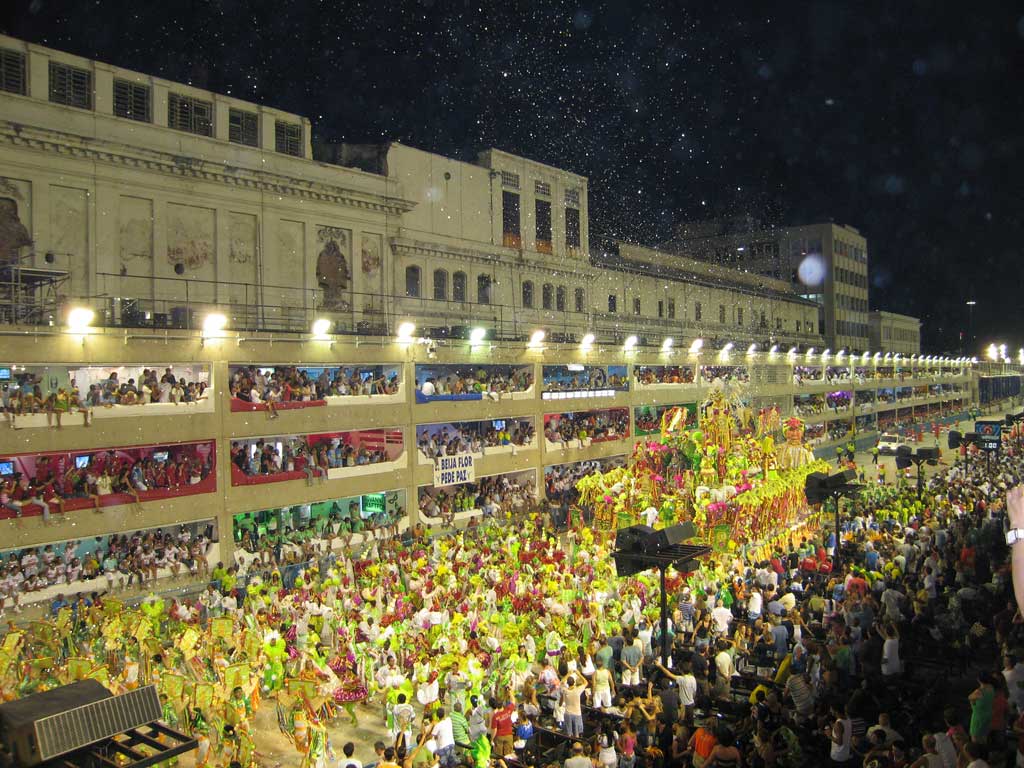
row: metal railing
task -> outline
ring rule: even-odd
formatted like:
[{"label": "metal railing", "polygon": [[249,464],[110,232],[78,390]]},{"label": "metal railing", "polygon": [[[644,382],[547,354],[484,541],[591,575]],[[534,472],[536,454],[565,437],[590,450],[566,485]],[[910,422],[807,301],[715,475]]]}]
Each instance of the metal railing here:
[{"label": "metal railing", "polygon": [[741,343],[774,341],[786,345],[809,346],[820,342],[819,335],[779,331],[759,326],[725,326],[688,320],[606,312],[550,309],[469,300],[468,294],[461,300],[344,290],[328,296],[322,288],[306,288],[226,280],[208,280],[123,273],[98,272],[95,293],[64,299],[64,305],[27,317],[0,317],[0,322],[38,324],[63,323],[62,312],[73,304],[88,303],[98,314],[95,325],[108,327],[201,330],[206,314],[219,311],[228,317],[227,327],[233,331],[306,333],[316,319],[331,319],[333,333],[341,335],[390,336],[401,321],[414,320],[421,334],[442,342],[445,338],[466,338],[473,327],[485,327],[488,339],[501,341],[524,340],[538,327],[547,330],[549,343],[578,343],[586,333],[596,333],[598,343],[621,343],[628,335],[637,335],[650,346],[659,346],[666,335],[683,340],[701,336],[709,346],[730,341]]}]

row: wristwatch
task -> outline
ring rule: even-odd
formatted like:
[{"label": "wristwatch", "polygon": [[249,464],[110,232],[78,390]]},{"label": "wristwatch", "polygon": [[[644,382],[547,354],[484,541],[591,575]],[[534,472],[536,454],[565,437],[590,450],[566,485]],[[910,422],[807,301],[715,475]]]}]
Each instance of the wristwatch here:
[{"label": "wristwatch", "polygon": [[1015,528],[1009,530],[1006,534],[1006,541],[1009,546],[1019,542],[1024,541],[1024,528]]}]

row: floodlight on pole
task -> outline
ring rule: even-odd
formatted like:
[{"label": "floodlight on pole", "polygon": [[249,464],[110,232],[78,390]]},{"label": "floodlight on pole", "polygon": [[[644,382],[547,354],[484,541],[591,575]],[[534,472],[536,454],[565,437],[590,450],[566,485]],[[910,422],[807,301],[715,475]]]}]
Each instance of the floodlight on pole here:
[{"label": "floodlight on pole", "polygon": [[416,330],[416,324],[410,321],[406,321],[401,323],[400,323],[397,329],[397,341],[400,343],[411,343],[413,340],[413,336]]},{"label": "floodlight on pole", "polygon": [[638,343],[639,339],[636,335],[630,335],[624,340],[623,347],[624,351],[631,351],[635,348]]},{"label": "floodlight on pole", "polygon": [[703,347],[704,343],[703,338],[697,338],[692,341],[689,350],[690,355],[696,355],[700,353]]},{"label": "floodlight on pole", "polygon": [[669,353],[672,349],[674,344],[674,339],[671,337],[666,337],[663,341],[661,347],[661,352],[665,353]]},{"label": "floodlight on pole", "polygon": [[535,349],[541,347],[546,337],[546,332],[542,329],[537,329],[532,332],[529,342],[529,347]]},{"label": "floodlight on pole", "polygon": [[482,344],[486,338],[487,332],[485,328],[481,327],[475,327],[470,331],[469,340],[471,345],[476,346]]},{"label": "floodlight on pole", "polygon": [[589,351],[592,347],[596,338],[593,333],[587,333],[582,337],[580,345],[581,349],[585,351]]}]

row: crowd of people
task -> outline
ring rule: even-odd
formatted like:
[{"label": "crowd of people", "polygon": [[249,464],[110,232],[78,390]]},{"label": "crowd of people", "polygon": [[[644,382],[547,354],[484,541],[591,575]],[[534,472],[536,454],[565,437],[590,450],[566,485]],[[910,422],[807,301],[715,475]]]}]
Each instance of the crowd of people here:
[{"label": "crowd of people", "polygon": [[661,384],[692,384],[695,380],[694,368],[690,366],[636,366],[635,371],[635,376],[638,384],[646,385]]},{"label": "crowd of people", "polygon": [[301,436],[232,441],[230,453],[232,463],[246,476],[270,476],[295,472],[303,472],[309,481],[325,479],[329,470],[335,468],[361,466],[386,462],[390,460],[385,448],[370,448],[365,444],[358,445],[341,436],[325,437],[312,442]]},{"label": "crowd of people", "polygon": [[419,428],[418,450],[422,456],[431,460],[439,456],[448,456],[464,453],[480,453],[486,448],[505,446],[517,446],[521,447],[531,444],[535,436],[535,430],[531,420],[527,419],[508,420],[501,426],[492,421],[470,422],[460,422],[451,424],[451,430],[446,426],[439,429]]},{"label": "crowd of people", "polygon": [[533,385],[533,376],[532,367],[492,366],[465,367],[461,366],[438,366],[436,369],[417,378],[416,388],[423,397],[473,395],[498,399],[504,394],[528,391]]},{"label": "crowd of people", "polygon": [[[99,578],[109,592],[137,585],[141,587],[156,581],[162,569],[166,569],[166,576],[176,580],[180,576],[206,577],[209,573],[207,555],[210,547],[212,530],[196,531],[181,525],[177,531],[158,529],[65,542],[63,546],[50,544],[0,554],[0,619],[7,610],[20,614],[24,603],[31,602],[34,594],[52,587],[65,588],[69,591],[81,591]],[[59,603],[63,598],[63,593],[57,593],[53,600]]]},{"label": "crowd of people", "polygon": [[601,367],[584,367],[582,371],[572,371],[559,366],[549,367],[545,365],[543,381],[545,391],[574,391],[594,389],[628,389],[628,379],[625,373],[625,366],[620,366],[621,374]]},{"label": "crowd of people", "polygon": [[744,383],[749,382],[749,372],[745,366],[736,366],[706,365],[701,367],[701,376],[706,383],[719,386],[726,383]]},{"label": "crowd of people", "polygon": [[311,371],[295,366],[283,366],[269,367],[249,365],[245,366],[231,366],[228,390],[231,398],[254,404],[265,404],[272,413],[277,403],[321,401],[328,397],[361,395],[366,396],[398,394],[399,374],[397,369],[383,366],[361,366],[357,367],[321,368]]},{"label": "crowd of people", "polygon": [[196,486],[209,476],[213,466],[213,451],[203,454],[193,445],[167,447],[152,447],[127,451],[108,450],[85,454],[42,454],[34,457],[34,475],[16,467],[12,474],[0,477],[0,515],[21,517],[28,507],[49,523],[52,512],[64,513],[66,502],[76,499],[90,499],[93,507],[99,510],[104,496],[123,493],[136,504],[140,503],[142,494],[152,491],[185,493],[190,486]]},{"label": "crowd of people", "polygon": [[[190,677],[218,688],[205,704],[184,695],[166,697],[165,715],[197,734],[202,765],[257,764],[260,735],[252,719],[262,697],[277,703],[279,723],[311,765],[361,766],[376,751],[380,765],[486,765],[488,756],[529,766],[682,768],[686,766],[969,766],[975,768],[1018,760],[1017,732],[1024,729],[1024,628],[1012,597],[1009,550],[1003,539],[1007,492],[1023,475],[1020,458],[1007,451],[992,464],[947,467],[930,477],[921,496],[905,486],[872,489],[840,502],[838,539],[830,509],[765,544],[716,552],[694,574],[670,574],[668,634],[663,638],[657,621],[660,592],[657,576],[615,577],[608,535],[579,526],[556,538],[542,517],[522,514],[512,528],[500,516],[471,530],[430,537],[419,525],[403,537],[385,536],[335,562],[308,567],[290,586],[283,585],[278,560],[258,561],[244,575],[218,563],[200,596],[168,605],[155,599],[138,610],[152,622],[155,644],[117,636],[99,653],[109,621],[102,596],[55,602],[54,609],[77,615],[70,641],[75,656],[108,666],[112,688],[128,691],[142,675]],[[53,678],[70,677],[69,652],[38,632],[20,638],[24,659],[50,650],[57,662],[47,670],[12,663],[1,680],[4,696],[28,694]],[[339,738],[339,707],[356,720],[382,717],[387,738],[377,745]],[[534,747],[539,727],[561,731],[569,746],[545,757]],[[495,477],[474,487],[476,505],[508,493]],[[308,681],[315,704],[287,694],[284,680]],[[191,627],[196,653],[182,654],[176,639]],[[121,548],[146,551],[147,543],[131,538]],[[238,664],[242,677],[226,676]],[[376,705],[356,710],[356,700]]]},{"label": "crowd of people", "polygon": [[91,409],[143,405],[154,403],[191,404],[207,398],[208,381],[189,382],[174,373],[173,368],[167,367],[161,376],[156,369],[143,369],[140,376],[120,378],[117,371],[111,371],[108,377],[97,383],[90,384],[86,392],[82,393],[76,380],[72,377],[66,386],[58,386],[44,393],[41,376],[26,374],[0,388],[0,400],[5,417],[12,426],[16,425],[17,417],[32,414],[46,414],[49,426],[61,429],[65,417],[71,413],[82,414],[84,426],[91,425]]},{"label": "crowd of people", "polygon": [[625,409],[612,409],[607,410],[559,414],[546,420],[544,433],[546,441],[558,445],[565,445],[574,441],[584,442],[588,440],[596,441],[628,438],[630,433],[629,412]]},{"label": "crowd of people", "polygon": [[470,525],[477,525],[481,518],[485,520],[517,516],[537,507],[537,492],[532,472],[520,475],[508,474],[485,477],[471,483],[437,489],[420,488],[418,503],[420,516],[431,524],[439,523],[442,528],[450,528],[454,526],[457,513],[478,511],[480,516],[470,516]]},{"label": "crowd of people", "polygon": [[[340,541],[346,551],[353,540],[353,534],[360,534],[370,539],[398,536],[398,527],[407,514],[403,506],[383,504],[372,512],[365,512],[358,501],[353,499],[346,504],[338,501],[333,502],[326,516],[313,517],[311,505],[300,505],[266,514],[246,514],[235,519],[236,545],[248,554],[257,555],[260,567],[286,567],[306,563],[333,552],[336,540]],[[244,560],[240,564],[243,576],[250,570]]]}]

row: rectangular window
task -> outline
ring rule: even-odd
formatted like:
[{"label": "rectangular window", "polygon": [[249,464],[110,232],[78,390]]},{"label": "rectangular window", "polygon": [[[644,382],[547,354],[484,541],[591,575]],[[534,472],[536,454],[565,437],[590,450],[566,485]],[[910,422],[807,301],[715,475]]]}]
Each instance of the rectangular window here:
[{"label": "rectangular window", "polygon": [[551,197],[551,185],[547,182],[536,180],[535,183],[535,194],[540,196]]},{"label": "rectangular window", "polygon": [[743,308],[737,308],[736,315],[737,325],[743,326]]},{"label": "rectangular window", "polygon": [[298,157],[303,157],[302,136],[302,125],[279,120],[275,120],[275,151],[280,153]]},{"label": "rectangular window", "polygon": [[150,122],[151,118],[150,110],[151,90],[148,85],[137,83],[121,79],[114,79],[114,114],[119,117],[144,122]]},{"label": "rectangular window", "polygon": [[633,311],[634,315],[641,315],[641,300],[638,296],[633,299]]},{"label": "rectangular window", "polygon": [[24,53],[3,48],[0,51],[0,90],[21,95],[26,95],[26,62]]},{"label": "rectangular window", "polygon": [[695,321],[702,321],[702,305],[699,301],[695,303],[695,313],[694,317]]},{"label": "rectangular window", "polygon": [[502,216],[503,246],[517,248],[521,248],[520,209],[520,197],[516,192],[502,191]]},{"label": "rectangular window", "polygon": [[518,190],[520,187],[520,178],[518,174],[506,171],[501,171],[502,185],[505,187]]},{"label": "rectangular window", "polygon": [[676,305],[674,299],[668,299],[667,306],[667,313],[669,319],[675,319],[676,315]]},{"label": "rectangular window", "polygon": [[617,297],[614,293],[608,296],[608,313],[616,313],[617,309]]},{"label": "rectangular window", "polygon": [[657,304],[657,309],[658,317],[660,318],[664,317],[664,301],[659,300]]},{"label": "rectangular window", "polygon": [[580,193],[579,189],[572,188],[565,190],[565,203],[567,207],[578,208],[580,207]]},{"label": "rectangular window", "polygon": [[581,313],[585,311],[585,292],[583,288],[576,288],[574,296],[575,302],[575,312]]},{"label": "rectangular window", "polygon": [[776,317],[775,320],[775,324],[776,330],[782,330],[783,325],[783,321],[781,317]]},{"label": "rectangular window", "polygon": [[556,291],[556,310],[562,312],[566,312],[567,294],[565,286],[559,286]]},{"label": "rectangular window", "polygon": [[725,305],[720,305],[719,314],[719,324],[726,324],[726,309]]},{"label": "rectangular window", "polygon": [[174,129],[204,136],[213,136],[213,108],[211,102],[180,94],[170,93],[168,101],[168,126]]},{"label": "rectangular window", "polygon": [[795,329],[797,333],[800,333],[801,329],[801,321],[797,320],[796,322],[795,320]]},{"label": "rectangular window", "polygon": [[239,109],[229,108],[229,142],[254,147],[259,147],[259,127],[258,117],[256,113]]},{"label": "rectangular window", "polygon": [[461,303],[466,302],[467,292],[467,275],[463,272],[455,272],[453,275],[452,291],[453,301]]},{"label": "rectangular window", "polygon": [[92,109],[92,75],[90,71],[51,61],[49,65],[49,98],[50,102],[86,109]]},{"label": "rectangular window", "polygon": [[581,242],[580,213],[579,209],[570,207],[565,209],[565,236],[567,249],[576,249],[580,248]]},{"label": "rectangular window", "polygon": [[551,204],[550,200],[536,199],[535,204],[536,238],[536,251],[549,254],[552,253],[552,225]]}]

